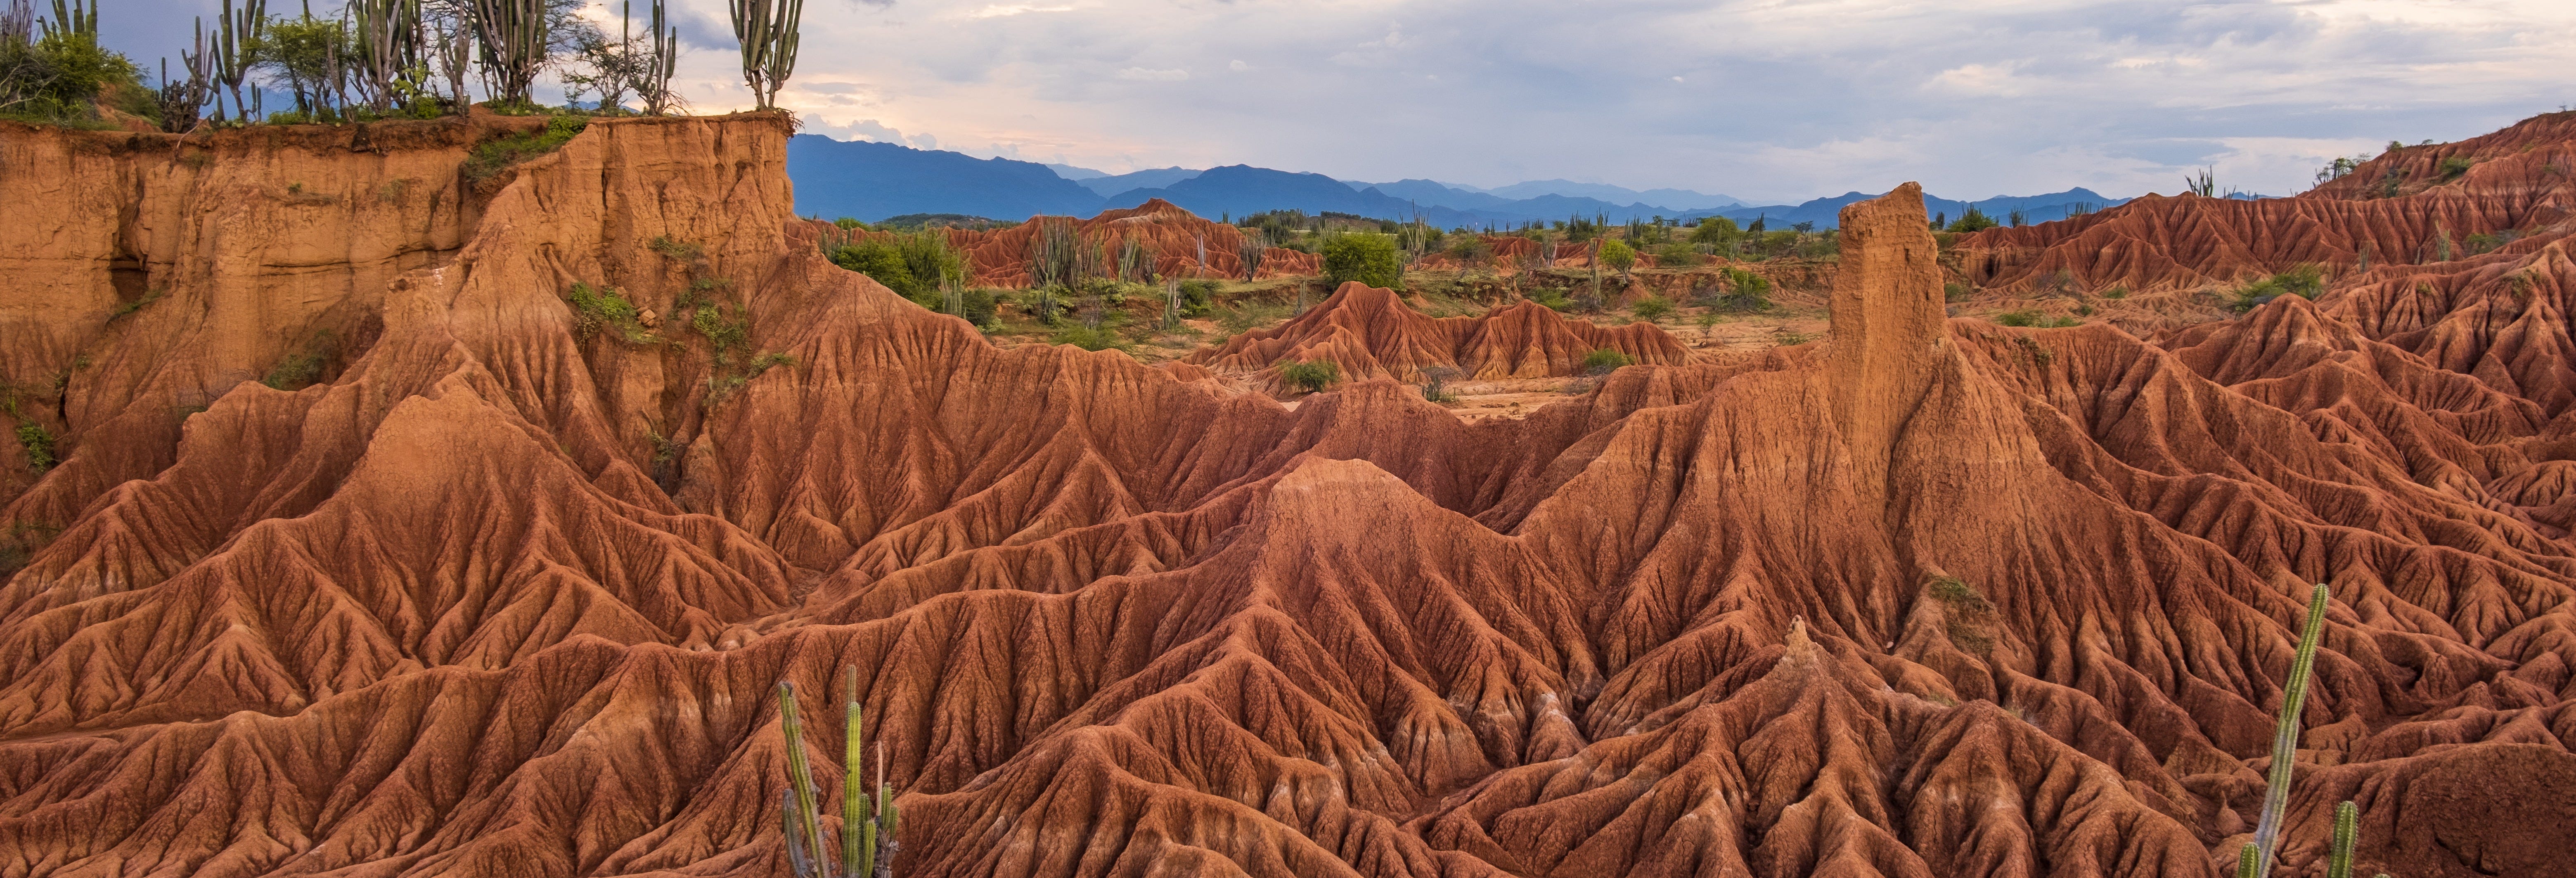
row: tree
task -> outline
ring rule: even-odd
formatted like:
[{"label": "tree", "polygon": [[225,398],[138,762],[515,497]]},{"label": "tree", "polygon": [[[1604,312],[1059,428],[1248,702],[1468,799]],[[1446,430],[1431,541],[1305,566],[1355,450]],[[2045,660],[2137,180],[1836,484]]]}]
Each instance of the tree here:
[{"label": "tree", "polygon": [[1337,235],[1324,243],[1321,249],[1324,273],[1334,285],[1357,281],[1373,287],[1393,289],[1400,278],[1400,264],[1394,241],[1385,235],[1362,233]]},{"label": "tree", "polygon": [[1635,250],[1621,241],[1613,239],[1605,239],[1600,243],[1598,255],[1602,263],[1620,271],[1623,281],[1631,279],[1630,271],[1636,261]]},{"label": "tree", "polygon": [[1998,223],[1975,206],[1970,206],[1960,219],[1950,223],[1946,231],[1957,233],[1973,232],[1995,227]]}]

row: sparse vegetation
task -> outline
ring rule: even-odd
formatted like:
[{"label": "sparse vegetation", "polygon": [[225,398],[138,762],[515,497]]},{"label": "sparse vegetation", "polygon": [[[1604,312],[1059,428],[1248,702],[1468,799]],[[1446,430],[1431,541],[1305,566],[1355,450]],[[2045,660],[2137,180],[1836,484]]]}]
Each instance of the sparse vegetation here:
[{"label": "sparse vegetation", "polygon": [[1994,319],[1999,325],[2021,328],[2062,328],[2080,325],[2081,321],[2071,317],[2061,316],[2053,318],[2034,310],[2016,310],[1997,314]]},{"label": "sparse vegetation", "polygon": [[491,178],[516,165],[556,150],[580,134],[590,122],[589,118],[576,115],[557,115],[550,118],[543,129],[498,137],[479,144],[471,150],[462,170],[466,179],[478,183]]},{"label": "sparse vegetation", "polygon": [[2474,160],[2466,156],[2455,155],[2442,159],[2437,166],[2437,172],[2440,179],[2446,181],[2458,178],[2470,170],[2474,165]]},{"label": "sparse vegetation", "polygon": [[1328,360],[1293,362],[1282,367],[1281,376],[1283,380],[1310,393],[1320,393],[1342,378],[1338,364]]},{"label": "sparse vegetation", "polygon": [[1056,332],[1049,340],[1051,344],[1070,345],[1093,351],[1108,350],[1124,350],[1131,346],[1129,342],[1112,330],[1102,328],[1075,326]]},{"label": "sparse vegetation", "polygon": [[1660,297],[1651,295],[1638,300],[1631,305],[1631,312],[1640,319],[1652,322],[1659,322],[1673,311],[1673,303]]},{"label": "sparse vegetation", "polygon": [[1934,576],[1927,585],[1926,594],[1943,604],[1946,636],[1962,651],[1981,655],[1991,652],[1994,639],[1985,631],[1995,615],[1995,605],[1979,591],[1960,578],[1949,576]]},{"label": "sparse vegetation", "polygon": [[301,349],[282,358],[262,379],[263,384],[273,389],[288,391],[298,390],[314,383],[321,377],[334,351],[334,335],[326,330],[316,334],[312,340]]},{"label": "sparse vegetation", "polygon": [[1580,364],[1582,374],[1590,376],[1604,375],[1633,363],[1633,359],[1624,353],[1614,349],[1602,348],[1591,351]]},{"label": "sparse vegetation", "polygon": [[897,841],[901,817],[888,776],[888,761],[883,743],[879,741],[876,756],[878,782],[872,793],[865,780],[867,756],[864,715],[859,696],[857,667],[848,667],[844,673],[843,779],[839,869],[833,869],[829,848],[825,845],[819,817],[821,800],[808,765],[802,724],[793,683],[782,680],[778,685],[782,730],[788,754],[788,782],[782,792],[782,823],[791,878],[827,878],[835,873],[846,878],[868,878],[889,873],[900,846]]},{"label": "sparse vegetation", "polygon": [[1953,281],[1944,283],[1944,301],[1953,302],[1965,301],[1973,296],[1974,289],[1963,283]]},{"label": "sparse vegetation", "polygon": [[604,331],[612,332],[614,337],[629,344],[649,344],[657,339],[641,325],[639,309],[614,288],[596,287],[584,282],[575,282],[569,292],[566,301],[573,311],[575,336],[585,340]]},{"label": "sparse vegetation", "polygon": [[57,462],[55,455],[57,438],[41,424],[30,420],[16,425],[15,434],[27,457],[31,471],[40,474],[49,471]]},{"label": "sparse vegetation", "polygon": [[131,302],[122,302],[113,307],[109,320],[112,322],[136,312],[166,296],[166,289],[154,288],[149,290],[142,296]]},{"label": "sparse vegetation", "polygon": [[2324,271],[2322,266],[2314,264],[2301,264],[2241,286],[2230,294],[2230,304],[2233,310],[2242,313],[2265,304],[2282,295],[2295,295],[2305,298],[2312,298],[2323,290],[2324,282]]},{"label": "sparse vegetation", "polygon": [[1972,205],[1960,218],[1949,223],[1944,230],[1953,233],[1968,233],[1996,227],[2000,223]]}]

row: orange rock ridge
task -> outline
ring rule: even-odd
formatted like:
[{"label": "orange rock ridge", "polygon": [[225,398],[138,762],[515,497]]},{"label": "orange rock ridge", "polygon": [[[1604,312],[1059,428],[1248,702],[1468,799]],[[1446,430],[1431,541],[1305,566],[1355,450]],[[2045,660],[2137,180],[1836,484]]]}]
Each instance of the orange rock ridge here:
[{"label": "orange rock ridge", "polygon": [[[2365,875],[2552,874],[2576,769],[2576,559],[2564,433],[2566,258],[2556,242],[2387,274],[2147,342],[2107,326],[2031,331],[1945,317],[1934,246],[1913,188],[1845,208],[1830,337],[1814,345],[1690,361],[1657,332],[1593,329],[1538,310],[1434,321],[1367,287],[1171,371],[1065,346],[1003,348],[820,258],[816,225],[792,217],[779,117],[605,121],[479,196],[454,177],[470,125],[373,125],[369,152],[302,128],[225,133],[200,167],[170,137],[0,128],[0,151],[67,157],[96,186],[0,178],[55,234],[0,240],[0,308],[10,380],[72,375],[19,398],[62,436],[63,464],[0,488],[7,523],[53,531],[0,590],[0,876],[378,874],[776,874],[783,747],[770,694],[782,679],[819,691],[854,666],[905,807],[903,875],[2215,875],[2247,833],[2308,582],[2333,586],[2283,863],[2317,873],[2334,800],[2360,802]],[[1499,375],[1547,368],[1580,345],[1624,346],[1645,361],[1523,419],[1465,422],[1395,382],[1434,364]],[[762,373],[670,319],[647,340],[584,331],[564,296],[575,281],[613,287],[664,316],[707,278],[741,305],[749,350],[794,356]],[[1330,356],[1367,378],[1289,407],[1193,375],[1268,367],[1274,355]],[[289,392],[255,382],[316,326],[341,330],[318,383]],[[144,264],[164,297],[111,321],[123,261]],[[322,226],[355,242],[290,253],[235,246]],[[823,790],[837,790],[838,728],[807,726]],[[696,260],[656,253],[655,240],[700,242]]]}]

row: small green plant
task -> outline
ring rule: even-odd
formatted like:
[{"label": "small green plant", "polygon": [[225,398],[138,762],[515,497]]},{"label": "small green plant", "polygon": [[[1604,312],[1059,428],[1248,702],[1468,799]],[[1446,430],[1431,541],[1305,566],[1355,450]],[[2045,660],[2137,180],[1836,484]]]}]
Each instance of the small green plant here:
[{"label": "small green plant", "polygon": [[2437,170],[2440,179],[2447,181],[2463,175],[2473,167],[2474,160],[2466,156],[2455,155],[2445,158],[2438,163]]},{"label": "small green plant", "polygon": [[1817,338],[1815,334],[1800,332],[1782,332],[1777,337],[1776,345],[1781,346],[1795,346],[1805,344],[1813,341]]},{"label": "small green plant", "polygon": [[1706,262],[1706,257],[1692,244],[1680,242],[1670,242],[1657,247],[1654,252],[1658,266],[1669,268],[1683,268],[1697,266]]},{"label": "small green plant", "polygon": [[756,376],[771,368],[780,366],[793,367],[799,362],[793,354],[776,351],[763,353],[754,358],[750,366],[750,373]]},{"label": "small green plant", "polygon": [[695,262],[703,256],[703,246],[697,243],[679,240],[666,235],[657,235],[648,245],[655,252],[667,258],[682,262]]},{"label": "small green plant", "polygon": [[640,324],[640,310],[614,288],[594,287],[584,282],[574,282],[566,299],[573,312],[576,337],[587,339],[604,331],[612,332],[616,338],[630,344],[649,344],[657,339]]},{"label": "small green plant", "polygon": [[1435,365],[1422,370],[1425,380],[1422,386],[1422,392],[1425,399],[1434,403],[1454,403],[1458,401],[1458,395],[1448,387],[1448,383],[1462,376],[1460,370],[1446,365]]},{"label": "small green plant", "polygon": [[1651,322],[1658,322],[1673,311],[1673,303],[1658,296],[1647,296],[1631,304],[1631,310],[1638,318]]},{"label": "small green plant", "polygon": [[1944,297],[1947,302],[1958,302],[1965,301],[1973,296],[1974,290],[1969,286],[1959,282],[1952,281],[1944,283]]},{"label": "small green plant", "polygon": [[1190,280],[1181,282],[1177,287],[1181,297],[1179,305],[1182,316],[1189,317],[1200,317],[1209,313],[1220,285],[1214,280]]},{"label": "small green plant", "polygon": [[167,290],[156,288],[147,291],[145,295],[131,302],[120,303],[113,307],[109,320],[112,322],[129,315],[163,298]]},{"label": "small green plant", "polygon": [[290,354],[275,365],[261,380],[264,385],[276,390],[294,390],[311,385],[321,375],[328,357],[323,353],[312,349]]},{"label": "small green plant", "polygon": [[2284,686],[2274,742],[2270,752],[2266,793],[2249,853],[2240,854],[2240,875],[2268,876],[2277,845],[2293,778],[2293,765],[2299,741],[2303,709],[2330,595],[2327,585],[2320,583],[2314,588],[2294,660]]},{"label": "small green plant", "polygon": [[1985,632],[1986,625],[1992,620],[1996,607],[1988,598],[1963,580],[1952,576],[1934,576],[1929,582],[1926,590],[1929,595],[1943,604],[1947,635],[1962,651],[1984,655],[1992,650],[1993,638]]},{"label": "small green plant", "polygon": [[49,471],[57,462],[55,455],[57,438],[40,424],[33,421],[25,421],[16,427],[15,433],[28,458],[30,469],[39,474]]},{"label": "small green plant", "polygon": [[1336,287],[1346,282],[1357,281],[1372,287],[1394,289],[1401,278],[1401,265],[1393,237],[1370,233],[1349,233],[1330,236],[1321,247],[1322,267],[1326,278]]},{"label": "small green plant", "polygon": [[2027,327],[2044,323],[2045,317],[2038,312],[2030,310],[2017,310],[2005,312],[1996,315],[1995,322],[2001,325],[2009,327]]},{"label": "small green plant", "polygon": [[748,319],[739,306],[728,308],[723,302],[696,309],[692,317],[691,328],[709,341],[714,350],[715,361],[720,366],[729,362],[729,352],[734,348],[742,346],[748,342]]},{"label": "small green plant", "polygon": [[2100,294],[2102,298],[2106,299],[2115,300],[2125,299],[2131,292],[2124,286],[2114,286],[2105,291]]},{"label": "small green plant", "polygon": [[1582,374],[1590,376],[1604,375],[1633,363],[1633,359],[1624,353],[1611,348],[1600,348],[1592,351],[1581,361],[1580,370]]},{"label": "small green plant", "polygon": [[1773,306],[1767,295],[1771,285],[1768,279],[1743,268],[1729,267],[1721,273],[1727,292],[1702,300],[1714,310],[1736,313],[1752,313],[1770,310]]},{"label": "small green plant", "polygon": [[1309,393],[1320,393],[1341,379],[1339,364],[1327,360],[1293,362],[1281,368],[1281,378],[1293,386],[1302,388]]}]

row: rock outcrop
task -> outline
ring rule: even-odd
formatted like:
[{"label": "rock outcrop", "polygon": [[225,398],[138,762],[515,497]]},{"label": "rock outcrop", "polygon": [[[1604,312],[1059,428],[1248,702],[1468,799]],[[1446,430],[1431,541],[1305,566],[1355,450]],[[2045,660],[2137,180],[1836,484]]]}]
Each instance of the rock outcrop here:
[{"label": "rock outcrop", "polygon": [[[394,165],[463,206],[382,220],[385,245],[245,258],[195,232],[113,253],[210,252],[222,259],[143,258],[166,297],[114,321],[116,257],[84,281],[0,287],[11,375],[76,375],[18,397],[60,436],[62,463],[0,496],[28,555],[0,593],[0,875],[777,874],[784,748],[771,694],[781,680],[826,693],[852,668],[905,805],[901,875],[2214,875],[2247,833],[2309,583],[2332,587],[2285,867],[2316,873],[2333,801],[2362,804],[2362,870],[2439,877],[2550,869],[2576,768],[2576,512],[2563,426],[2564,252],[2531,243],[2147,342],[2106,326],[2031,331],[1947,318],[1914,190],[1847,207],[1827,341],[1690,362],[1632,327],[1598,340],[1542,311],[1434,321],[1362,286],[1282,329],[1203,355],[1210,367],[1265,369],[1273,356],[1331,356],[1368,378],[1440,365],[1517,375],[1583,345],[1617,346],[1648,362],[1521,419],[1466,422],[1391,381],[1361,380],[1291,407],[1111,354],[1037,345],[1007,349],[821,259],[815,225],[791,216],[779,117],[604,121],[478,196],[448,169],[480,133],[466,126],[368,129],[421,144],[367,153],[303,129],[227,133],[193,179],[240,181],[167,208],[200,228],[277,235],[311,207],[263,188],[334,160]],[[101,184],[36,197],[60,218],[6,233],[0,267],[13,280],[91,263],[153,190]],[[4,129],[7,150],[60,149],[87,179],[140,179],[191,154],[171,137]],[[260,384],[285,346],[228,355],[210,336],[316,325],[354,326],[300,390]],[[198,387],[208,399],[158,431],[126,426],[161,398],[136,387]],[[838,791],[838,728],[806,726],[824,790]],[[340,194],[383,185],[352,169]]]}]

